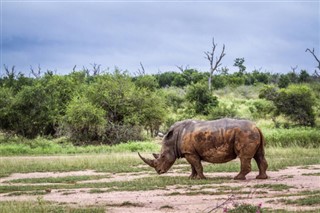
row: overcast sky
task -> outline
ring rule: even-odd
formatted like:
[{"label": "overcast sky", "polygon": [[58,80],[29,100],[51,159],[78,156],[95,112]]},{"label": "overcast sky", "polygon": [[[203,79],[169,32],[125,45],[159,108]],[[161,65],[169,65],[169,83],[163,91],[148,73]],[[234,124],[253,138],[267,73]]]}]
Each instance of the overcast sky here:
[{"label": "overcast sky", "polygon": [[203,71],[209,71],[209,63],[204,57],[204,52],[211,49],[213,36],[217,45],[217,52],[221,51],[224,43],[226,47],[226,55],[222,61],[222,66],[226,66],[232,71],[238,70],[233,65],[235,58],[244,58],[247,71],[258,69],[275,73],[283,73],[298,65],[298,70],[306,69],[312,74],[317,64],[311,54],[305,52],[306,48],[315,48],[316,53],[320,58],[320,5],[319,1],[207,1],[66,1],[55,1],[51,0],[33,1],[21,1],[1,0],[1,72],[4,64],[10,67],[15,65],[17,71],[29,73],[31,66],[35,68],[40,65],[43,70],[52,70],[60,74],[70,73],[76,64],[78,69],[84,67],[90,68],[92,63],[100,64],[103,69],[110,68],[110,72],[116,67],[134,74],[140,67],[141,61],[147,73],[155,73],[169,71],[178,71],[177,66],[187,66]]}]

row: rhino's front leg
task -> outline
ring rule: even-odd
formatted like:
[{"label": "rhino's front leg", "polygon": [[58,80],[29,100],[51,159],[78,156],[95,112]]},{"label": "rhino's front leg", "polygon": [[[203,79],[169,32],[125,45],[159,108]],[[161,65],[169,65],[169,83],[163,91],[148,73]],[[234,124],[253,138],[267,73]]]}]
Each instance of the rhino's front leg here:
[{"label": "rhino's front leg", "polygon": [[192,169],[192,173],[190,177],[191,178],[206,179],[206,178],[203,173],[203,169],[200,158],[198,156],[191,154],[186,154],[185,157],[187,161],[191,164]]}]

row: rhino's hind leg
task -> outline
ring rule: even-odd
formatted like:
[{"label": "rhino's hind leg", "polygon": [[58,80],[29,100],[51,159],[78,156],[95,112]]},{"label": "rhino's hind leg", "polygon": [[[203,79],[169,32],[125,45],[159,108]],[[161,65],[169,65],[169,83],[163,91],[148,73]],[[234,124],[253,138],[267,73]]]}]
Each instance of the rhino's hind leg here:
[{"label": "rhino's hind leg", "polygon": [[255,155],[254,158],[256,162],[259,169],[259,175],[255,177],[257,178],[255,179],[267,179],[268,177],[266,173],[266,171],[268,167],[267,161],[266,160],[264,156],[265,155]]},{"label": "rhino's hind leg", "polygon": [[197,177],[197,173],[194,166],[192,164],[191,166],[192,172],[190,176],[188,177],[191,179],[195,179]]},{"label": "rhino's hind leg", "polygon": [[247,178],[245,177],[251,170],[251,158],[240,158],[241,164],[241,169],[240,173],[236,176],[233,178],[236,180],[244,180]]},{"label": "rhino's hind leg", "polygon": [[188,155],[185,155],[186,160],[191,164],[192,169],[192,173],[190,177],[190,178],[205,179],[207,178],[203,175],[203,169],[200,158],[198,156],[190,154],[186,154]]}]

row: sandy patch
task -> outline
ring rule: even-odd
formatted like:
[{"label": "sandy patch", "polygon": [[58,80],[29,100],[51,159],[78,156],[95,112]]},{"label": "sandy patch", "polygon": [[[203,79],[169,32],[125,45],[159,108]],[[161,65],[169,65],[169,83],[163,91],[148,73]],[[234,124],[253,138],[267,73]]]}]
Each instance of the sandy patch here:
[{"label": "sandy patch", "polygon": [[[320,191],[320,176],[314,175],[305,175],[320,173],[320,165],[313,165],[305,167],[301,166],[291,167],[278,171],[268,171],[270,178],[266,180],[255,180],[256,172],[252,172],[247,175],[247,180],[243,181],[236,181],[231,178],[238,173],[206,173],[207,178],[222,177],[227,177],[231,180],[225,180],[223,184],[197,185],[191,187],[187,186],[171,186],[164,190],[136,191],[123,191],[119,192],[115,191],[99,193],[89,193],[90,189],[85,188],[77,189],[65,189],[53,190],[49,193],[42,195],[43,199],[49,201],[65,203],[78,206],[87,205],[98,205],[105,206],[108,212],[222,212],[224,208],[231,208],[235,205],[246,203],[254,205],[262,204],[262,207],[266,207],[274,209],[284,209],[292,211],[300,211],[320,209],[320,205],[312,206],[305,206],[287,205],[279,201],[282,199],[295,199],[303,197],[300,192],[309,191]],[[57,177],[73,176],[96,175],[109,175],[109,178],[104,178],[99,180],[81,181],[84,182],[99,182],[122,181],[128,181],[140,178],[154,176],[157,174],[145,172],[118,174],[96,172],[92,170],[68,172],[54,172],[17,174],[13,174],[8,177],[0,178],[0,185],[14,185],[14,183],[4,183],[7,181],[24,178]],[[30,195],[8,196],[5,194],[0,194],[0,201],[9,200],[32,200],[36,201],[39,196]],[[265,187],[257,188],[256,185],[281,185],[288,186],[287,189],[277,190]],[[163,176],[188,176],[188,173],[178,173],[178,170],[173,170]],[[224,186],[226,190],[222,190]]]}]

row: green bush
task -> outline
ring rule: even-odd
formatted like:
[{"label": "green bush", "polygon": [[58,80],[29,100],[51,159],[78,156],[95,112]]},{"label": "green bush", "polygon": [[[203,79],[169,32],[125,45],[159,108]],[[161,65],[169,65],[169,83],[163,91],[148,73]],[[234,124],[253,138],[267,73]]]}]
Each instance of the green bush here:
[{"label": "green bush", "polygon": [[253,118],[257,119],[261,118],[266,119],[268,115],[270,115],[272,116],[276,108],[275,107],[272,101],[270,101],[263,99],[257,99],[253,100],[249,100],[248,102],[249,106],[249,109],[253,117]]},{"label": "green bush", "polygon": [[67,129],[70,136],[73,140],[78,141],[90,142],[91,141],[97,141],[101,140],[104,135],[107,123],[105,119],[106,113],[101,107],[93,105],[86,97],[75,97],[69,104],[67,108],[63,127]]},{"label": "green bush", "polygon": [[312,92],[310,88],[306,86],[302,85],[291,85],[286,89],[282,89],[278,92],[278,96],[274,100],[275,105],[280,114],[281,112],[288,117],[294,122],[300,125],[307,126],[315,126],[315,114],[313,108],[315,105],[315,100]]},{"label": "green bush", "polygon": [[196,83],[198,84],[193,84],[187,88],[186,99],[188,101],[192,104],[197,114],[208,115],[212,107],[217,107],[218,103],[217,97],[212,95],[208,88],[206,84]]},{"label": "green bush", "polygon": [[208,119],[213,120],[214,120],[226,117],[231,118],[236,117],[237,112],[235,104],[228,105],[228,104],[221,102],[220,101],[217,107],[212,108],[208,116]]},{"label": "green bush", "polygon": [[180,108],[182,108],[182,106],[185,100],[185,92],[183,89],[175,87],[169,87],[171,88],[166,88],[162,90],[164,94],[166,107],[172,107],[173,111],[175,111],[175,112]]}]

